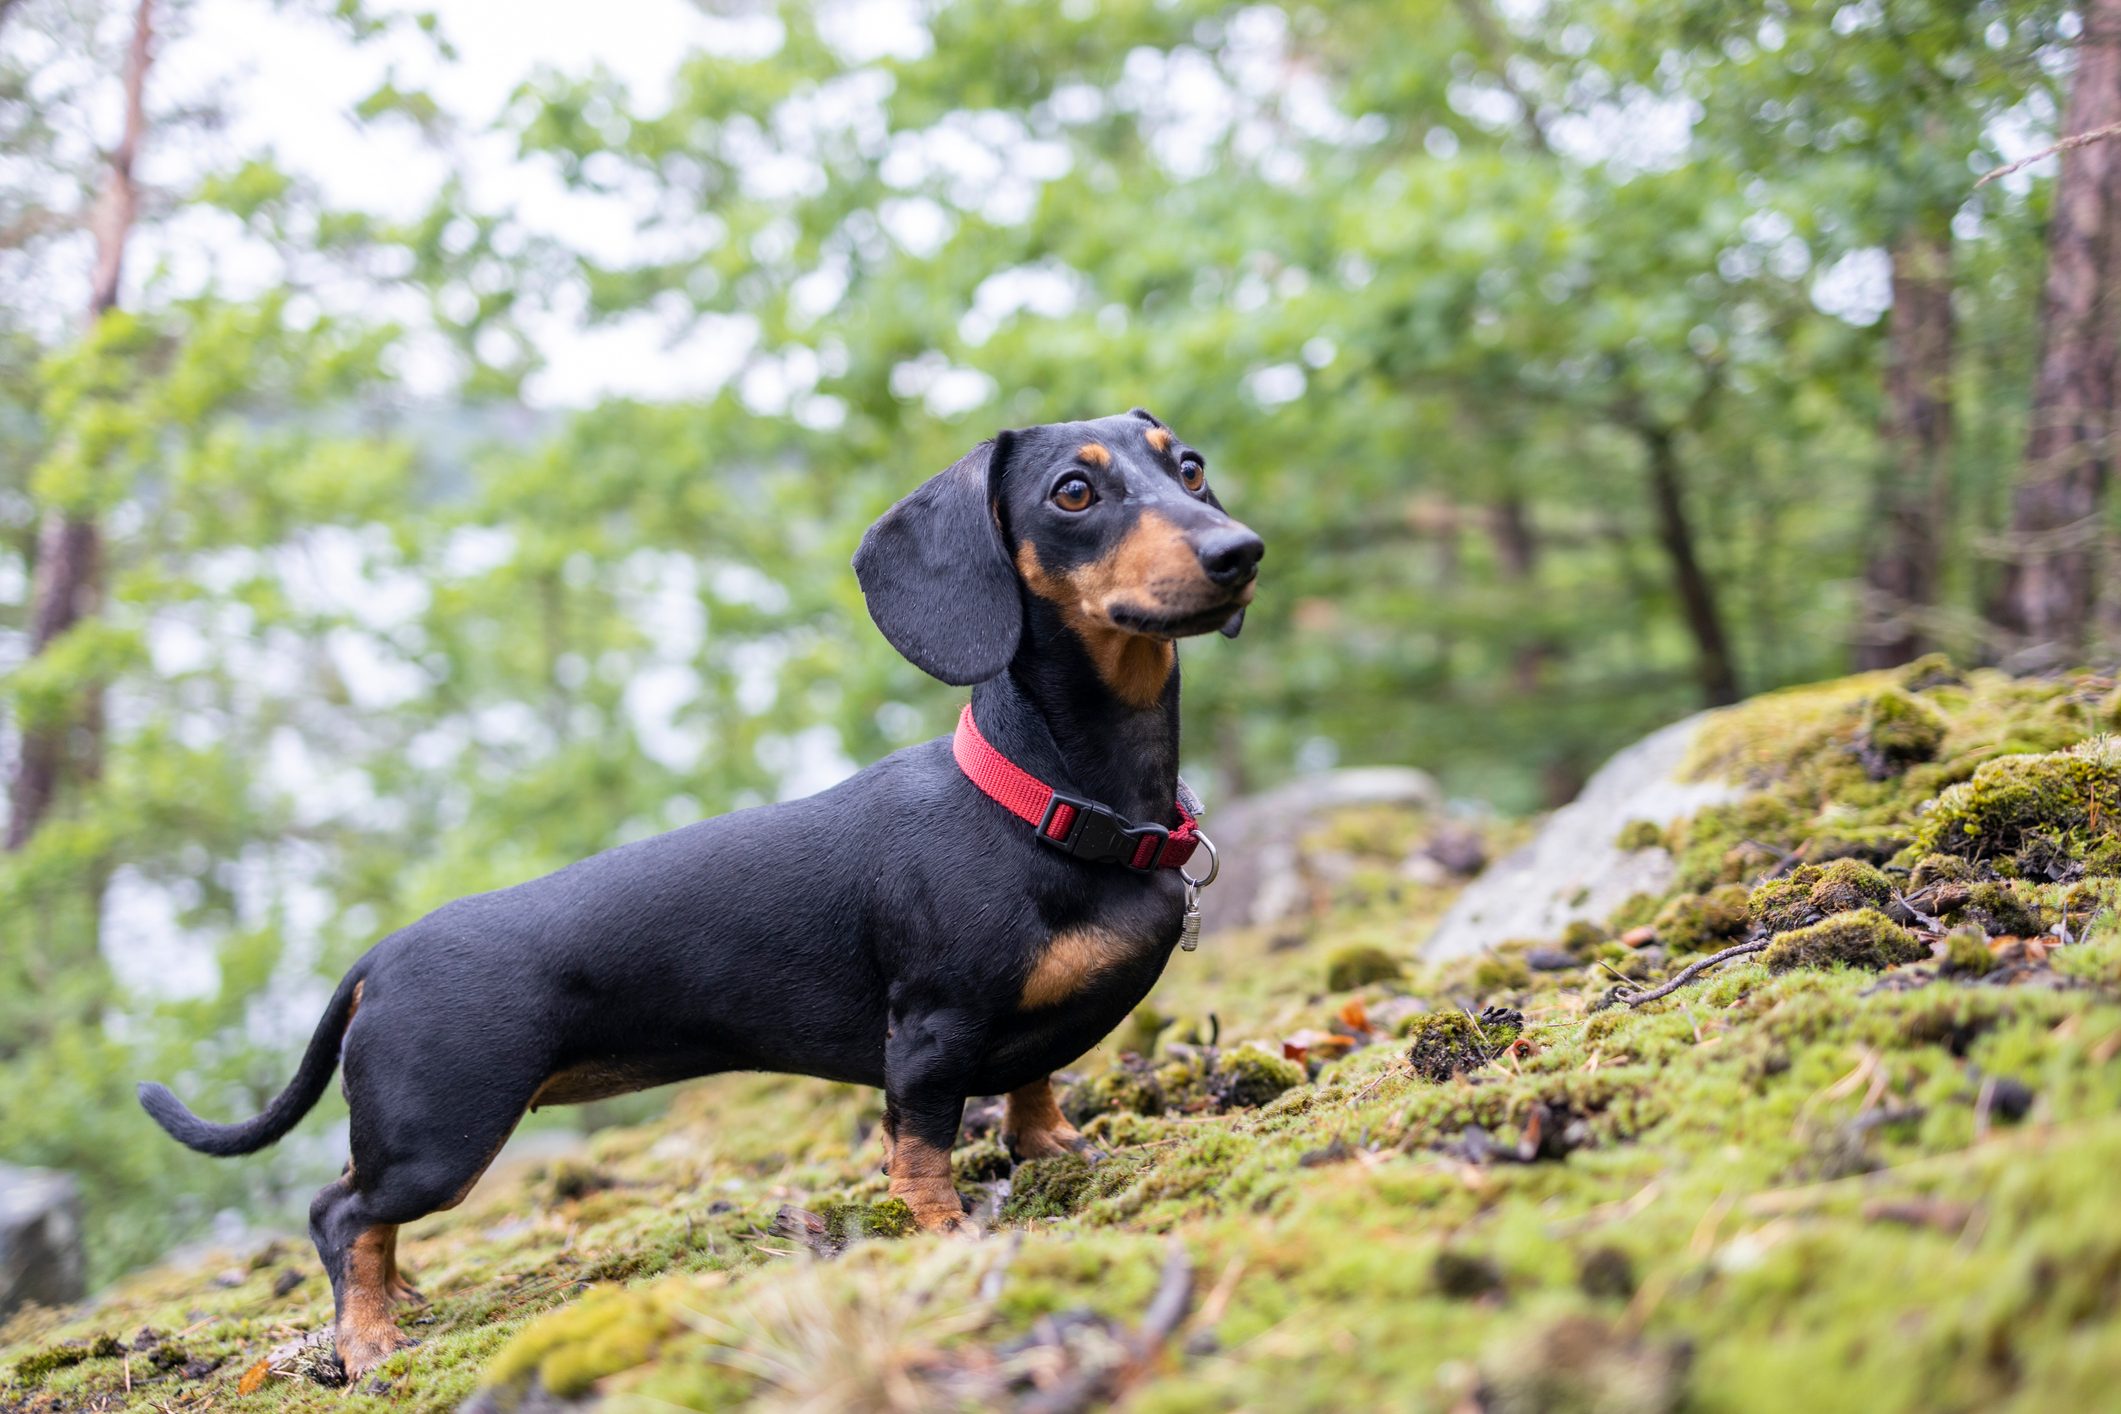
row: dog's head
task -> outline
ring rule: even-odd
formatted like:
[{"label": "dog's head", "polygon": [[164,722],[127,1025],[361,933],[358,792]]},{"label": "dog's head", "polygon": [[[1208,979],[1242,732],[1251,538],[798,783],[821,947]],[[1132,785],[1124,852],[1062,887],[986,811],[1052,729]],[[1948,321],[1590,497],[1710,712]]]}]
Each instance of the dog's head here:
[{"label": "dog's head", "polygon": [[1049,604],[1121,696],[1140,697],[1160,662],[1168,674],[1171,640],[1216,630],[1235,637],[1253,593],[1263,546],[1258,536],[1226,514],[1210,487],[1203,458],[1148,412],[1138,409],[1127,415],[1001,432],[891,508],[865,535],[853,563],[873,618],[890,642],[914,664],[945,682],[963,686],[999,675],[1014,657],[1023,632],[1026,592]]}]

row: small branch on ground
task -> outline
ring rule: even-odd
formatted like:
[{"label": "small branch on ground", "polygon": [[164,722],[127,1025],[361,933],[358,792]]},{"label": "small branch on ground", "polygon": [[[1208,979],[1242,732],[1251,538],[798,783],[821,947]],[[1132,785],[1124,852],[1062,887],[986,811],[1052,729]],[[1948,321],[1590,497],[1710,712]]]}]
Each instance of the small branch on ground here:
[{"label": "small branch on ground", "polygon": [[1716,966],[1731,959],[1764,951],[1770,944],[1770,939],[1739,944],[1698,960],[1658,987],[1645,992],[1624,994],[1618,999],[1628,1006],[1634,1007],[1663,997],[1686,985]]},{"label": "small branch on ground", "polygon": [[1145,1372],[1185,1319],[1191,1307],[1195,1280],[1194,1266],[1182,1243],[1174,1239],[1169,1246],[1159,1285],[1144,1314],[1140,1328],[1127,1341],[1128,1359],[1085,1370],[1019,1407],[1027,1414],[1078,1414],[1114,1402]]}]

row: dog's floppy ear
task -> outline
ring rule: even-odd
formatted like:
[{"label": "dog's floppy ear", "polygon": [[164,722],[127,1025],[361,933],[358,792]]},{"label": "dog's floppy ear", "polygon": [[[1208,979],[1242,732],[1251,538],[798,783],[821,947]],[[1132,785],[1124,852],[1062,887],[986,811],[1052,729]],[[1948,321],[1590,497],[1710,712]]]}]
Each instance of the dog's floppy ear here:
[{"label": "dog's floppy ear", "polygon": [[995,504],[1013,435],[1003,431],[893,505],[865,534],[852,563],[872,617],[889,642],[914,665],[948,684],[964,686],[999,676],[1014,655],[1021,634],[1022,612],[1016,573],[1005,552]]}]

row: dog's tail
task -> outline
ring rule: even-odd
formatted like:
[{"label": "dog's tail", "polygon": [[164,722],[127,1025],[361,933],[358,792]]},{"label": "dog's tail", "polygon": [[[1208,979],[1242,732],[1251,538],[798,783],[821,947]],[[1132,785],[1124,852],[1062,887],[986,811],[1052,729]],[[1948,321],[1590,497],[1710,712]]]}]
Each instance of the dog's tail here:
[{"label": "dog's tail", "polygon": [[257,1116],[239,1123],[217,1124],[199,1119],[163,1084],[143,1081],[137,1088],[138,1101],[168,1134],[195,1151],[222,1157],[250,1154],[279,1140],[313,1107],[325,1090],[338,1063],[341,1040],[357,1004],[363,965],[358,964],[344,977],[313,1034],[293,1079]]}]

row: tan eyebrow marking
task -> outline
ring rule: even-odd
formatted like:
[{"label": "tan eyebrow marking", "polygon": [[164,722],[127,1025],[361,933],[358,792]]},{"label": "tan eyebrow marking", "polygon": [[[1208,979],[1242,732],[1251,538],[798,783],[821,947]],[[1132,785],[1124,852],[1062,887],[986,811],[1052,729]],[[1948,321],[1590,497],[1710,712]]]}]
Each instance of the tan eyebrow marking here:
[{"label": "tan eyebrow marking", "polygon": [[1079,448],[1076,454],[1077,459],[1086,463],[1103,468],[1111,466],[1112,456],[1108,449],[1100,443],[1090,442]]},{"label": "tan eyebrow marking", "polygon": [[1145,439],[1153,449],[1159,452],[1165,452],[1169,450],[1172,439],[1167,429],[1160,427],[1152,427],[1145,431]]}]

